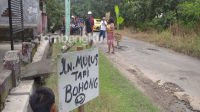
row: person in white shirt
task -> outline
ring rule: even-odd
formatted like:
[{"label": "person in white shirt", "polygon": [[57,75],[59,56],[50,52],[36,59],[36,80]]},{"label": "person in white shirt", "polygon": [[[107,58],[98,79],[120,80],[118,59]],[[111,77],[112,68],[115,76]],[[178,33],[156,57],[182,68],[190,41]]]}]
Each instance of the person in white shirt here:
[{"label": "person in white shirt", "polygon": [[107,25],[107,21],[106,23],[105,17],[103,17],[101,23],[101,27],[99,35],[99,41],[101,41],[101,37],[103,36],[103,41],[105,38]]}]

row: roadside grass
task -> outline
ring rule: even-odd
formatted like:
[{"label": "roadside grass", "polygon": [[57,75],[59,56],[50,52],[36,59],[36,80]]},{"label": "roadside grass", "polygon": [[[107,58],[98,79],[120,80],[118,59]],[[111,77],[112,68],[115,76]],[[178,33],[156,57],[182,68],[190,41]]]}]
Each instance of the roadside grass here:
[{"label": "roadside grass", "polygon": [[152,43],[161,47],[163,47],[171,49],[177,52],[178,52],[191,56],[195,57],[200,58],[200,37],[195,34],[184,34],[184,36],[180,35],[175,35],[175,36],[169,31],[168,30],[158,33],[154,31],[148,32],[134,32],[129,29],[124,29],[126,30],[119,31],[125,36],[126,36],[137,39]]},{"label": "roadside grass", "polygon": [[[57,73],[54,73],[50,74],[50,75],[45,81],[45,86],[51,88],[53,91],[56,97],[56,104],[58,104],[58,90],[57,79],[58,81]],[[53,44],[52,50],[52,54],[51,58],[56,60],[54,61],[57,62],[57,58],[58,54],[62,53],[61,52],[61,49],[64,44],[62,43],[55,43],[57,44]],[[57,65],[55,62],[54,66],[55,64],[54,68],[55,70],[53,71],[57,71],[56,68],[57,70]]]},{"label": "roadside grass", "polygon": [[[85,112],[159,112],[159,109],[155,106],[154,106],[152,102],[130,83],[126,78],[122,76],[119,70],[113,66],[111,62],[106,58],[102,52],[100,52],[99,64],[100,90],[100,96],[97,98],[91,101],[85,105]],[[54,91],[56,95],[56,100],[58,95],[57,88],[57,78],[56,74],[55,74],[48,78],[46,82],[46,86],[52,88]],[[59,52],[62,45],[56,44],[55,43],[53,50],[53,58],[56,58],[56,56]],[[72,111],[77,112],[77,110]],[[58,103],[58,101],[55,102]]]}]

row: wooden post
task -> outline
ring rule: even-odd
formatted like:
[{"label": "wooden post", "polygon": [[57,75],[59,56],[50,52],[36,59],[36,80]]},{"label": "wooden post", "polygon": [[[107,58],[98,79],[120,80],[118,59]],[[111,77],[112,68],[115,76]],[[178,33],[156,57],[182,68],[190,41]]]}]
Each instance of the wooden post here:
[{"label": "wooden post", "polygon": [[83,46],[77,46],[77,51],[79,51],[83,50]]},{"label": "wooden post", "polygon": [[84,112],[84,105],[83,105],[78,108],[78,112]]}]

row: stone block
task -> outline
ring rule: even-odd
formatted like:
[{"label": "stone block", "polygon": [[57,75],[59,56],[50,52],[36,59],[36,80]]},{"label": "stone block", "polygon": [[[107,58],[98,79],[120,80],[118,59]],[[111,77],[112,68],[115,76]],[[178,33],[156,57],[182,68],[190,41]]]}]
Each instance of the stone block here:
[{"label": "stone block", "polygon": [[6,52],[5,56],[4,57],[4,64],[3,62],[4,69],[9,70],[13,71],[12,72],[12,81],[13,87],[16,87],[19,83],[21,70],[20,59],[20,52],[18,51],[13,51],[15,50]]},{"label": "stone block", "polygon": [[19,85],[11,90],[10,93],[10,95],[31,95],[33,91],[34,87],[34,80],[24,80],[26,81],[21,81]]},{"label": "stone block", "polygon": [[9,95],[7,98],[5,105],[5,107],[2,112],[32,112],[29,104],[29,99],[30,95]]},{"label": "stone block", "polygon": [[46,59],[47,56],[49,51],[50,46],[49,45],[49,41],[48,40],[45,40],[41,41],[41,42],[39,46],[38,45],[37,51],[34,56],[33,59],[32,63],[33,62],[38,62],[44,59]]},{"label": "stone block", "polygon": [[5,106],[2,112],[32,112],[32,110],[29,104],[29,100],[30,96],[34,90],[35,89],[34,86],[34,81],[32,80],[28,80],[20,82],[20,84],[16,87],[11,90],[10,93],[5,102]]},{"label": "stone block", "polygon": [[32,59],[32,51],[34,47],[34,46],[35,45],[30,42],[23,42],[22,44],[22,48],[21,57],[22,61],[26,63],[31,63]]}]

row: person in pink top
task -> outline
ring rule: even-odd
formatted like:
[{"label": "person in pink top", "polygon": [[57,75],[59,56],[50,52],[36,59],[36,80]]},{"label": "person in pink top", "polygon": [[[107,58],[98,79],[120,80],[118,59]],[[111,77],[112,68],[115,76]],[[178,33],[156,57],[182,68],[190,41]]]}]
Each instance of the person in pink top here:
[{"label": "person in pink top", "polygon": [[114,28],[115,30],[114,19],[112,18],[110,18],[107,26],[107,37],[108,51],[107,53],[110,53],[112,47],[113,51],[111,52],[114,54],[115,53],[114,44],[114,39],[115,41],[114,34]]}]

